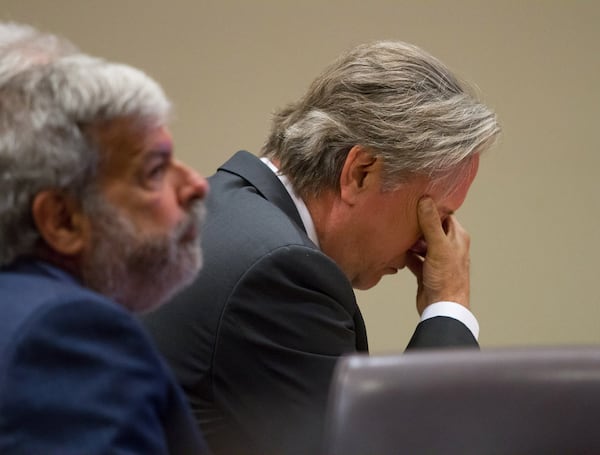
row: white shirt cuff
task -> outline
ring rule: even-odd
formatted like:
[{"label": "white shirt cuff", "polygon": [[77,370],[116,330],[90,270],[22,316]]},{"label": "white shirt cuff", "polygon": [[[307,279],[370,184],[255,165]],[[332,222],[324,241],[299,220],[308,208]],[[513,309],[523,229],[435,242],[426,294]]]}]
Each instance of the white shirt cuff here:
[{"label": "white shirt cuff", "polygon": [[478,340],[479,334],[479,325],[477,320],[470,310],[463,306],[457,303],[448,301],[440,301],[432,304],[426,307],[421,316],[421,321],[438,316],[443,316],[455,319],[463,323],[472,333],[476,340]]}]

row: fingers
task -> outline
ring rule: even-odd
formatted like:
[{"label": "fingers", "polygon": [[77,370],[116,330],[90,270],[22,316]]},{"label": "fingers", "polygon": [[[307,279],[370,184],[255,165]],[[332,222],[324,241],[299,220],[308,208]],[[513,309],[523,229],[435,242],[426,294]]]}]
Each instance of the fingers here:
[{"label": "fingers", "polygon": [[446,236],[441,222],[439,213],[433,200],[428,197],[424,197],[419,200],[417,210],[418,220],[420,228],[428,245],[438,243]]},{"label": "fingers", "polygon": [[445,221],[445,234],[448,239],[453,243],[458,244],[468,249],[470,245],[470,237],[468,233],[462,226],[459,222],[456,217],[451,215]]},{"label": "fingers", "polygon": [[426,243],[429,245],[439,244],[447,239],[455,240],[464,238],[468,239],[468,234],[453,215],[449,215],[442,223],[438,210],[433,200],[427,196],[419,200],[417,209],[418,221]]},{"label": "fingers", "polygon": [[470,237],[454,216],[450,215],[442,222],[436,206],[432,199],[424,196],[419,202],[417,208],[418,221],[427,245],[427,253],[423,258],[413,253],[407,255],[407,266],[417,278],[419,287],[417,298],[417,308],[420,314],[426,306],[438,301],[454,301],[469,308],[469,257]]},{"label": "fingers", "polygon": [[406,265],[416,278],[418,283],[422,282],[423,268],[424,259],[418,255],[414,253],[408,252],[406,259]]}]

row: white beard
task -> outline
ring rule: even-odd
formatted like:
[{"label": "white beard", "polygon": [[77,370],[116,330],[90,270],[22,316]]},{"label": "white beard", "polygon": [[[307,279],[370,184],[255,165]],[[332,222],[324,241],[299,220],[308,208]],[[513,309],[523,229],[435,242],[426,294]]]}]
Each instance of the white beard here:
[{"label": "white beard", "polygon": [[198,232],[204,217],[204,205],[200,202],[196,202],[185,221],[179,224],[169,234],[148,236],[136,231],[132,222],[120,213],[118,209],[99,197],[95,197],[89,212],[93,230],[92,249],[83,260],[82,271],[82,278],[85,285],[110,298],[115,300],[135,313],[150,311],[165,302],[179,290],[191,282],[201,267],[202,261],[199,233],[194,240],[183,240],[184,235],[193,227]]}]

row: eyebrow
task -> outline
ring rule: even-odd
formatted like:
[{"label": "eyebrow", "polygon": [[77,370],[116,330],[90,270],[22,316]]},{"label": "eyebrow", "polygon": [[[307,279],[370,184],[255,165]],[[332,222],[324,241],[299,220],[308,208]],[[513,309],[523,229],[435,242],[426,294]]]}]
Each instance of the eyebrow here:
[{"label": "eyebrow", "polygon": [[172,148],[165,144],[163,145],[159,145],[147,151],[144,155],[144,160],[156,158],[170,158],[173,154]]}]

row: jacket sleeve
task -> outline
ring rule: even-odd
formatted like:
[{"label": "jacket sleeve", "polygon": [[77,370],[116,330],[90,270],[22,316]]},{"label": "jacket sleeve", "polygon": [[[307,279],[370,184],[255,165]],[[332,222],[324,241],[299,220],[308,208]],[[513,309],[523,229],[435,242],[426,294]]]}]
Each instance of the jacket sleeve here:
[{"label": "jacket sleeve", "polygon": [[479,346],[477,341],[469,329],[461,322],[453,318],[441,316],[437,316],[420,322],[407,346],[407,350],[411,350],[419,348],[478,348]]},{"label": "jacket sleeve", "polygon": [[0,453],[120,454],[167,453],[160,415],[166,400],[166,390],[157,357],[134,319],[115,305],[94,302],[83,299],[39,311],[31,317],[14,342],[7,370],[0,373],[4,377],[0,394]]},{"label": "jacket sleeve", "polygon": [[[279,454],[302,454],[317,453],[321,438],[321,430],[332,372],[337,360],[342,354],[355,351],[357,342],[356,314],[358,310],[350,284],[331,260],[314,249],[298,246],[289,246],[277,249],[253,265],[240,279],[229,298],[221,322],[214,355],[213,390],[217,401],[224,405],[233,420],[239,423],[239,432],[227,436],[232,439],[246,435],[258,445],[251,449],[242,442],[244,453]],[[359,336],[364,337],[364,327],[359,328]]]}]

